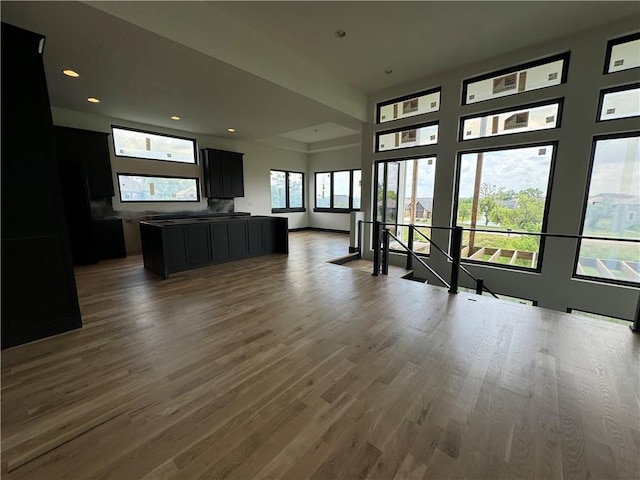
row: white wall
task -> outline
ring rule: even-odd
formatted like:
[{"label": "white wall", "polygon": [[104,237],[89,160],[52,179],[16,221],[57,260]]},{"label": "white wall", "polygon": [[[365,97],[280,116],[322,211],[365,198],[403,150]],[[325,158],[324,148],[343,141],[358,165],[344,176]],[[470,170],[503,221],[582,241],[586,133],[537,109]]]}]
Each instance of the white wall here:
[{"label": "white wall", "polygon": [[[547,233],[580,235],[581,214],[585,197],[593,136],[606,133],[638,130],[637,118],[595,123],[600,88],[639,81],[638,69],[607,75],[602,75],[607,41],[638,30],[637,18],[578,35],[534,46],[486,61],[376,93],[369,97],[369,123],[363,127],[362,163],[363,167],[363,206],[367,220],[371,220],[373,208],[371,187],[373,164],[378,160],[428,155],[437,155],[433,225],[450,226],[452,221],[452,201],[454,194],[455,165],[458,152],[480,148],[524,144],[542,141],[559,141],[550,200]],[[577,241],[551,238],[546,243],[541,273],[507,270],[493,266],[474,266],[469,268],[475,275],[484,279],[488,287],[502,294],[537,300],[540,306],[563,311],[568,307],[628,319],[633,319],[639,292],[637,288],[609,285],[592,281],[572,279]],[[469,105],[461,106],[462,80],[561,53],[571,51],[567,84],[560,85]],[[565,98],[561,129],[515,134],[499,137],[458,142],[459,117],[465,115],[551,99]],[[442,87],[441,111],[375,126],[375,103],[435,87]],[[439,144],[392,152],[374,153],[373,147],[376,131],[430,121],[439,121]],[[450,266],[443,257],[435,255],[428,261],[448,279]],[[439,246],[448,247],[448,231],[441,230],[433,232],[433,239]],[[396,258],[397,264],[402,264],[404,258]]]},{"label": "white wall", "polygon": [[361,145],[351,145],[347,147],[314,153],[309,154],[309,174],[307,180],[309,223],[309,227],[334,230],[349,231],[350,227],[350,217],[349,213],[315,212],[313,210],[315,202],[315,173],[333,171],[353,169],[357,169],[361,168]]},{"label": "white wall", "polygon": [[[150,213],[201,211],[207,209],[207,200],[203,194],[201,161],[196,165],[115,157],[110,135],[110,151],[114,185],[116,195],[112,200],[113,208],[124,218],[125,238],[128,253],[140,253],[140,246],[138,222],[141,217]],[[235,199],[235,212],[248,212],[254,215],[271,215],[270,182],[270,169],[279,169],[300,171],[307,175],[307,154],[284,150],[264,145],[195,134],[112,118],[52,107],[54,125],[111,133],[111,125],[116,125],[192,138],[196,139],[198,149],[210,147],[243,153],[244,179],[245,197]],[[117,172],[128,173],[150,173],[162,175],[195,176],[200,178],[201,190],[201,201],[197,203],[121,203],[118,197]],[[308,227],[308,212],[301,213],[275,214],[273,216],[288,216],[290,229]]]}]

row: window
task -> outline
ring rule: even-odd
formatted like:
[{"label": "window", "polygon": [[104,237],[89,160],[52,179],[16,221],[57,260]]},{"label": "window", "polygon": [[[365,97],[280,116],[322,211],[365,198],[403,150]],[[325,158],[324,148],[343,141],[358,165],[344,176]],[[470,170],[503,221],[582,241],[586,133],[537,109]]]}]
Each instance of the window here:
[{"label": "window", "polygon": [[538,234],[544,230],[555,147],[554,143],[521,147],[463,153],[459,154],[455,225],[470,229],[488,230],[483,232],[464,231],[461,257],[471,261],[494,263],[515,268],[540,269],[541,238]]},{"label": "window", "polygon": [[582,235],[597,239],[583,239],[580,243],[575,276],[615,283],[640,284],[640,135],[636,133],[632,135],[613,135],[595,138],[594,144],[588,192],[584,209]]},{"label": "window", "polygon": [[271,203],[272,213],[299,212],[305,211],[304,204],[304,174],[299,172],[294,172],[271,170],[270,174],[271,194]]},{"label": "window", "polygon": [[440,107],[440,88],[430,90],[410,95],[377,104],[377,123],[383,123],[399,119],[438,111]]},{"label": "window", "polygon": [[561,55],[480,76],[463,82],[463,105],[506,96],[556,85],[566,82],[569,58],[569,53]]},{"label": "window", "polygon": [[[377,190],[376,217],[378,221],[389,223],[406,224],[415,225],[413,237],[413,245],[415,253],[428,255],[430,251],[430,245],[425,236],[430,238],[433,212],[433,202],[436,160],[435,156],[419,158],[379,162],[377,169]],[[403,226],[389,228],[392,232],[406,244],[409,237],[409,227]],[[405,252],[392,238],[390,249]]]},{"label": "window", "polygon": [[128,157],[151,160],[157,160],[196,164],[196,142],[192,139],[137,130],[122,127],[112,126],[112,133],[114,145],[115,155],[121,157]]},{"label": "window", "polygon": [[438,140],[438,123],[431,123],[408,128],[385,131],[376,133],[377,140],[376,145],[376,152],[392,150],[420,146],[437,144]]},{"label": "window", "polygon": [[612,88],[601,91],[600,96],[598,121],[603,121],[622,118],[632,117],[640,115],[640,83],[635,85]]},{"label": "window", "polygon": [[605,63],[605,74],[612,73],[629,69],[640,67],[640,32],[632,35],[609,41],[607,47],[607,53]]},{"label": "window", "polygon": [[464,140],[531,131],[555,128],[559,127],[559,117],[562,101],[559,100],[553,103],[534,106],[524,106],[517,109],[502,110],[489,113],[483,116],[474,116],[462,118],[461,139]]},{"label": "window", "polygon": [[332,211],[340,213],[359,209],[361,202],[361,170],[343,170],[345,171],[323,172],[319,172],[315,174],[315,207],[314,211]]},{"label": "window", "polygon": [[199,202],[200,198],[198,178],[193,178],[172,177],[164,176],[154,176],[138,174],[122,173],[118,173],[118,179],[120,202]]}]

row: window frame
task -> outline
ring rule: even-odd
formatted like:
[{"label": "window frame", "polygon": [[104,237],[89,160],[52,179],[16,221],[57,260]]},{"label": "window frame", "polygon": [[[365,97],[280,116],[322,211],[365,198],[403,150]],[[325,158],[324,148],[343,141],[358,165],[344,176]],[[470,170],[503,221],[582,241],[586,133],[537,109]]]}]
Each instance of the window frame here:
[{"label": "window frame", "polygon": [[[466,79],[463,80],[461,99],[461,106],[481,104],[484,102],[495,100],[498,98],[513,97],[520,93],[528,93],[526,92],[541,90],[552,87],[556,87],[567,82],[570,57],[570,50],[563,53],[528,62],[511,67],[501,69]],[[542,87],[522,92],[517,92],[511,95],[505,95],[501,97],[491,98],[470,103],[467,103],[467,93],[469,84],[497,77],[503,76],[508,74],[558,61],[563,59],[561,78],[559,84]]]},{"label": "window frame", "polygon": [[[198,152],[196,139],[187,137],[151,131],[111,124],[111,132],[113,148],[115,157],[122,158],[127,158],[148,161],[170,162],[170,163],[186,165],[198,165]],[[166,159],[157,159],[124,155],[118,154],[115,142],[114,128],[138,133],[147,134],[176,139],[189,141],[192,142],[193,155],[194,161],[192,162],[184,162]]]},{"label": "window frame", "polygon": [[[166,175],[142,173],[122,172],[116,172],[116,175],[118,187],[118,198],[121,203],[147,203],[151,204],[164,203],[173,203],[177,204],[192,203],[199,203],[202,197],[201,194],[200,177],[193,177],[174,175]],[[196,181],[196,188],[197,196],[196,200],[124,200],[122,197],[122,192],[120,182],[120,175],[126,176],[130,176],[154,178],[170,178],[194,180]]]},{"label": "window frame", "polygon": [[457,151],[453,205],[451,221],[451,227],[455,229],[457,221],[459,202],[460,180],[461,166],[462,156],[466,154],[493,152],[498,151],[553,146],[548,178],[545,205],[540,233],[530,233],[531,236],[539,236],[540,238],[537,266],[534,268],[494,263],[478,260],[472,260],[468,258],[460,258],[461,263],[469,264],[502,269],[520,271],[534,273],[541,273],[543,264],[545,246],[552,192],[553,181],[557,159],[559,142],[558,140],[552,140],[539,142],[480,148]]},{"label": "window frame", "polygon": [[[306,212],[305,191],[305,176],[304,172],[276,169],[270,169],[270,173],[273,172],[279,172],[285,174],[285,198],[286,208],[271,208],[271,213],[285,213],[302,212]],[[302,207],[290,207],[290,190],[289,175],[290,173],[298,174],[302,175]],[[271,189],[271,183],[270,186]]]},{"label": "window frame", "polygon": [[[468,142],[516,134],[525,134],[543,131],[552,131],[561,128],[564,103],[564,97],[552,99],[525,104],[517,106],[513,106],[465,115],[460,117],[458,142]],[[464,123],[466,120],[493,115],[499,115],[507,112],[534,108],[556,104],[558,104],[558,110],[556,126],[552,128],[518,132],[497,134],[485,137],[480,137],[468,139],[464,139]]]},{"label": "window frame", "polygon": [[[408,118],[435,113],[440,111],[441,107],[442,87],[435,87],[430,89],[425,90],[380,102],[376,104],[376,110],[375,123],[380,124],[391,123]],[[386,106],[432,94],[434,93],[440,93],[440,99],[438,109],[431,112],[422,113],[391,120],[386,122],[381,122],[381,109]]]},{"label": "window frame", "polygon": [[635,33],[612,39],[607,42],[606,52],[605,57],[603,69],[603,75],[609,75],[616,74],[621,72],[635,69],[640,68],[640,66],[634,67],[613,72],[608,71],[611,59],[613,47],[622,44],[638,40],[640,40],[640,31]]},{"label": "window frame", "polygon": [[596,114],[596,123],[611,122],[616,121],[636,118],[640,117],[640,112],[635,115],[625,117],[610,119],[600,119],[604,102],[604,98],[606,94],[612,93],[616,93],[621,91],[632,90],[640,88],[640,82],[634,82],[634,83],[622,85],[601,89],[599,93],[599,99]]},{"label": "window frame", "polygon": [[[338,213],[349,213],[353,211],[360,211],[362,207],[358,208],[353,208],[354,176],[354,172],[363,170],[359,168],[353,168],[355,169],[350,169],[326,171],[318,171],[314,172],[314,205],[313,212]],[[349,208],[334,208],[334,197],[333,193],[334,189],[334,173],[349,172]],[[329,194],[330,202],[330,207],[317,207],[317,193],[315,190],[317,183],[317,175],[321,175],[324,174],[330,174],[330,190]]]},{"label": "window frame", "polygon": [[[593,176],[593,168],[595,160],[596,146],[598,141],[603,140],[609,140],[623,138],[640,137],[640,130],[628,132],[620,132],[598,135],[593,136],[590,160],[589,165],[588,174],[585,185],[585,190],[583,200],[583,205],[580,222],[580,237],[584,236],[584,227],[592,176]],[[577,241],[572,275],[571,279],[585,280],[600,283],[622,286],[639,287],[640,282],[636,282],[605,278],[578,274],[577,272],[582,242],[582,237]],[[605,237],[601,237],[603,240],[616,241],[620,240],[619,238]]]},{"label": "window frame", "polygon": [[[409,125],[375,132],[375,138],[374,153],[384,153],[388,152],[401,151],[414,148],[434,147],[438,145],[440,139],[439,137],[440,133],[439,128],[439,120]],[[438,126],[438,139],[435,143],[423,145],[415,145],[384,150],[380,150],[379,144],[379,140],[382,135],[397,133],[410,130],[417,130],[426,127],[430,127],[432,126]]]}]

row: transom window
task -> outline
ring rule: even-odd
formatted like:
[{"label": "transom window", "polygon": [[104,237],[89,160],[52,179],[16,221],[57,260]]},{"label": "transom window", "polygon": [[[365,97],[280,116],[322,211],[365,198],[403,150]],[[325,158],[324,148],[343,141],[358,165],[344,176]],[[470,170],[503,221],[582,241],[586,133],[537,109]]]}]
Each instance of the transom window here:
[{"label": "transom window", "polygon": [[481,116],[466,117],[462,119],[461,132],[461,139],[464,140],[532,131],[555,128],[559,127],[559,117],[562,103],[560,99],[556,102],[540,105],[524,106],[516,109],[500,110]]},{"label": "transom window", "polygon": [[405,128],[390,130],[376,133],[377,140],[376,145],[376,152],[394,150],[419,146],[432,145],[437,144],[438,140],[438,123],[431,123]]},{"label": "transom window", "polygon": [[599,112],[598,120],[602,121],[639,116],[640,114],[640,84],[633,84],[635,85],[612,88],[603,90],[600,95]]},{"label": "transom window", "polygon": [[383,123],[395,120],[438,111],[440,107],[440,89],[439,88],[405,96],[377,104],[377,123]]},{"label": "transom window", "polygon": [[511,95],[565,83],[568,69],[569,53],[561,55],[476,77],[463,82],[463,104],[470,104],[482,101]]},{"label": "transom window", "polygon": [[613,73],[629,69],[640,67],[640,32],[632,35],[609,41],[607,48],[607,52],[605,64],[605,73]]}]

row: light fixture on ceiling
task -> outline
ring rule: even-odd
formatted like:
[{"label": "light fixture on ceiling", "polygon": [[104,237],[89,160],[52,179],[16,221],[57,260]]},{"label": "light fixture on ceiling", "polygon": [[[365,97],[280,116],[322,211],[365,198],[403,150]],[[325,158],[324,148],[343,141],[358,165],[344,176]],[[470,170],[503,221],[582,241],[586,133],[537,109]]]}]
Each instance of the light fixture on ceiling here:
[{"label": "light fixture on ceiling", "polygon": [[236,131],[235,128],[229,128],[228,127],[227,132],[232,133],[234,133]]},{"label": "light fixture on ceiling", "polygon": [[62,71],[63,74],[69,77],[76,78],[80,76],[78,73],[73,70],[69,69],[66,69]]},{"label": "light fixture on ceiling", "polygon": [[347,35],[346,31],[339,29],[340,30],[336,30],[335,33],[336,37],[341,38],[347,37],[345,36]]},{"label": "light fixture on ceiling", "polygon": [[394,71],[393,70],[388,68],[389,69],[385,69],[384,72],[386,74],[390,74]]},{"label": "light fixture on ceiling", "polygon": [[98,98],[92,97],[88,97],[87,100],[88,102],[93,103],[100,103],[100,100]]},{"label": "light fixture on ceiling", "polygon": [[174,115],[170,117],[172,120],[176,121],[180,120],[180,117],[176,115]]}]

